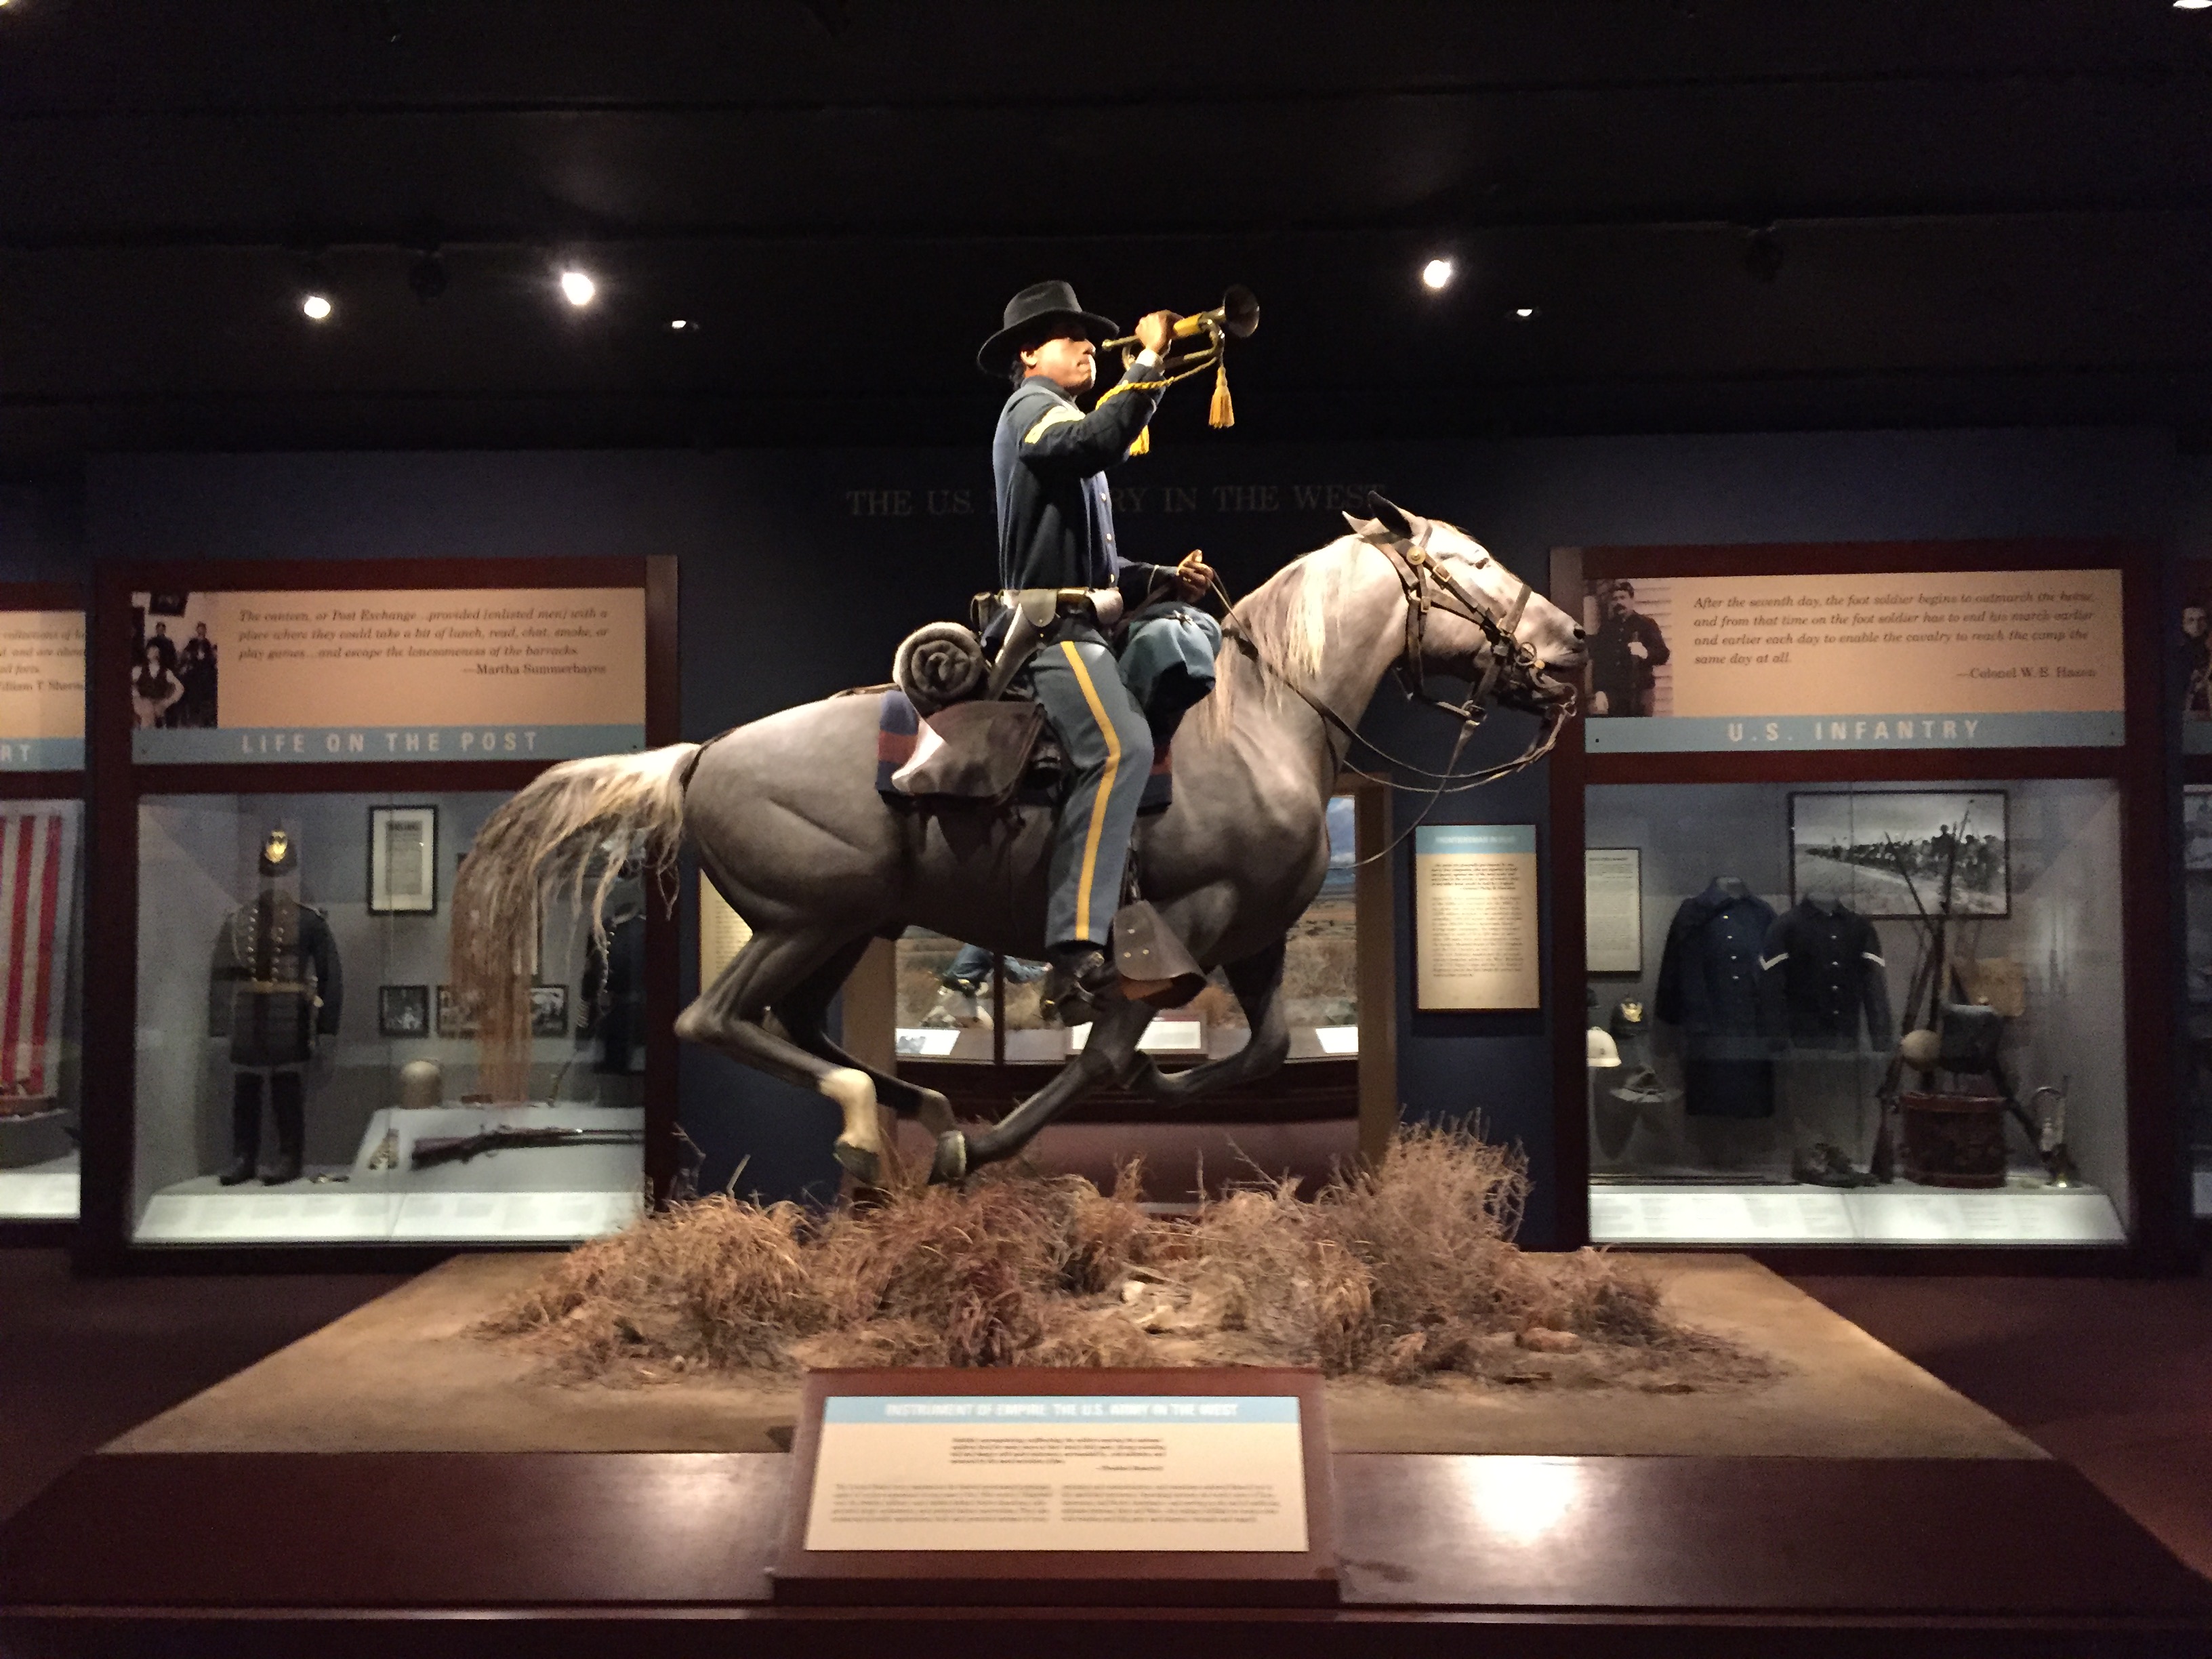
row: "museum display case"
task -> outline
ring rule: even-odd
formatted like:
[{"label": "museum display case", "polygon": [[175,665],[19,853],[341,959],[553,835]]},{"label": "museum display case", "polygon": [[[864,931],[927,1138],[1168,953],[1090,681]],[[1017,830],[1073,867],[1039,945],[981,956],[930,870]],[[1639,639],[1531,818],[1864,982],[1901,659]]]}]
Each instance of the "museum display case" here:
[{"label": "museum display case", "polygon": [[[461,560],[436,565],[200,566],[112,573],[96,599],[93,757],[98,850],[88,978],[136,1042],[88,1056],[97,1105],[87,1126],[87,1249],[112,1252],[574,1242],[621,1227],[672,1173],[673,925],[629,844],[596,848],[585,882],[540,893],[533,935],[514,951],[529,1013],[515,1067],[503,1073],[478,1051],[478,1008],[452,982],[458,872],[488,819],[521,787],[559,761],[641,750],[672,724],[672,672],[648,671],[647,637],[665,625],[671,574],[659,561],[544,561],[527,567]],[[592,925],[589,890],[611,860],[601,935]],[[174,635],[175,669],[153,641]]]},{"label": "museum display case", "polygon": [[[2212,782],[2191,783],[2185,787],[2183,827],[2184,950],[2182,958],[2185,1001],[2185,1093],[2187,1141],[2190,1148],[2192,1210],[2200,1221],[2212,1217]],[[2205,762],[2192,762],[2191,773]]]},{"label": "museum display case", "polygon": [[2122,648],[2155,590],[2142,550],[2108,544],[1566,550],[1554,555],[1554,580],[1582,595],[1591,647],[1583,731],[1553,779],[1553,803],[1579,842],[1583,872],[1554,972],[1559,1009],[1583,1029],[1559,1035],[1561,1141],[1586,1148],[1588,1237],[1613,1244],[2126,1248],[2170,1226],[2170,1158],[2150,1127],[2167,1093],[2157,1038],[2164,1000],[2146,969],[2164,950],[2158,905],[2144,900],[2163,863],[2153,655]]},{"label": "museum display case", "polygon": [[0,1232],[27,1239],[42,1238],[75,1221],[79,1211],[82,1082],[84,614],[82,592],[71,584],[0,584]]}]

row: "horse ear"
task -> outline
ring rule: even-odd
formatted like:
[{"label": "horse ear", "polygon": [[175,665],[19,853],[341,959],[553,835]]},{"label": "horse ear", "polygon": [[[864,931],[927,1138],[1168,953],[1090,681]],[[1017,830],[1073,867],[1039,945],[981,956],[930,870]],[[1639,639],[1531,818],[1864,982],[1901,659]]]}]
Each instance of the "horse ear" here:
[{"label": "horse ear", "polygon": [[1362,519],[1346,510],[1341,514],[1354,535],[1365,536],[1375,528],[1375,520],[1368,519]]},{"label": "horse ear", "polygon": [[1376,520],[1395,536],[1409,537],[1414,534],[1413,527],[1403,510],[1380,493],[1370,489],[1368,499],[1368,505]]}]

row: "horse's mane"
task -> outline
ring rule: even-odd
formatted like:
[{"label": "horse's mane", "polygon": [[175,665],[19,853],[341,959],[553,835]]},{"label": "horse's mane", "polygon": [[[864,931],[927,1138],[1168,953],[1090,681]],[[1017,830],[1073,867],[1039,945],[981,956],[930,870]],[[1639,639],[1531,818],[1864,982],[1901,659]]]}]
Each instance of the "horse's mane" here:
[{"label": "horse's mane", "polygon": [[1304,685],[1320,671],[1327,645],[1329,617],[1340,602],[1347,577],[1371,549],[1359,537],[1349,534],[1291,562],[1235,606],[1236,616],[1253,648],[1248,652],[1233,640],[1226,641],[1219,655],[1216,690],[1194,710],[1190,723],[1206,737],[1221,737],[1230,729],[1236,707],[1243,698],[1256,696],[1271,703],[1288,695],[1288,684]]}]

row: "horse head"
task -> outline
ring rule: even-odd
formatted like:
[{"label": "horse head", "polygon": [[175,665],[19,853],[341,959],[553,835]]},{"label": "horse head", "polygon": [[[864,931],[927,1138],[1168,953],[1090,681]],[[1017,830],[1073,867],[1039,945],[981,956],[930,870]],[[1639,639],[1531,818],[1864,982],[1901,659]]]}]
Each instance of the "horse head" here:
[{"label": "horse head", "polygon": [[1463,613],[1449,587],[1457,586],[1501,632],[1510,623],[1521,660],[1494,686],[1494,701],[1540,714],[1573,697],[1572,683],[1559,677],[1582,666],[1588,654],[1583,628],[1566,612],[1535,592],[1458,526],[1406,512],[1377,494],[1369,499],[1377,515],[1370,520],[1345,515],[1355,534],[1389,550],[1407,586],[1410,606],[1422,578],[1410,555],[1417,551],[1450,580],[1431,590],[1431,603],[1408,629],[1409,642],[1420,656],[1417,669],[1475,681],[1491,656],[1492,635],[1481,622]]}]

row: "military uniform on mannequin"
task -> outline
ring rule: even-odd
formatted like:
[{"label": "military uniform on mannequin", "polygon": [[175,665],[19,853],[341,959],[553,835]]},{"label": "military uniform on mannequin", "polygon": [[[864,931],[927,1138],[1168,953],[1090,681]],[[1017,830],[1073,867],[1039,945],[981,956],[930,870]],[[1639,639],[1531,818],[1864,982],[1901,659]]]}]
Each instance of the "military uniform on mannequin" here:
[{"label": "military uniform on mannequin", "polygon": [[[1047,998],[1065,1011],[1115,1000],[1121,985],[1104,948],[1121,896],[1132,834],[1153,757],[1154,731],[1123,684],[1109,638],[1121,616],[1134,617],[1156,601],[1201,597],[1212,574],[1195,552],[1175,568],[1129,561],[1119,550],[1105,470],[1123,461],[1154,414],[1167,381],[1155,376],[1168,349],[1174,313],[1152,313],[1135,325],[1143,349],[1126,362],[1126,392],[1102,398],[1087,415],[1076,402],[1096,381],[1096,343],[1119,332],[1110,320],[1083,310],[1067,283],[1049,281],[1024,290],[1005,307],[1002,328],[978,352],[979,368],[1012,384],[996,429],[992,453],[999,533],[999,579],[1001,592],[1061,596],[1030,672],[1031,687],[1067,758],[1073,776],[1058,817],[1048,871]],[[1115,617],[1102,616],[1096,597],[1103,593]]]},{"label": "military uniform on mannequin", "polygon": [[210,1033],[228,1039],[233,1073],[232,1160],[218,1178],[226,1186],[242,1183],[257,1175],[264,1084],[276,1130],[277,1157],[258,1172],[266,1185],[298,1180],[304,1163],[304,1070],[314,1054],[317,1037],[334,1037],[339,1029],[343,990],[339,958],[326,918],[299,900],[299,853],[285,830],[271,830],[258,858],[259,893],[225,920],[216,941],[210,975]]},{"label": "military uniform on mannequin", "polygon": [[1860,1169],[1870,1150],[1865,1120],[1871,1093],[1865,1074],[1869,1059],[1887,1055],[1895,1041],[1885,962],[1875,926],[1826,890],[1810,890],[1768,929],[1760,961],[1776,1024],[1787,1033],[1790,1046],[1780,1064],[1778,1081],[1796,1139],[1794,1169],[1800,1181],[1844,1187],[1866,1183]]},{"label": "military uniform on mannequin", "polygon": [[1679,907],[1665,945],[1654,1002],[1658,1019],[1680,1029],[1685,1113],[1706,1158],[1730,1164],[1765,1139],[1764,1133],[1731,1132],[1747,1122],[1762,1125],[1774,1115],[1774,1050],[1780,1045],[1759,969],[1761,949],[1775,912],[1738,877],[1720,876]]}]

